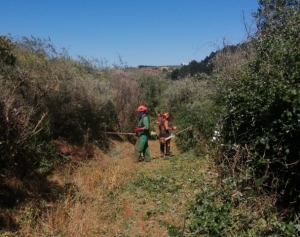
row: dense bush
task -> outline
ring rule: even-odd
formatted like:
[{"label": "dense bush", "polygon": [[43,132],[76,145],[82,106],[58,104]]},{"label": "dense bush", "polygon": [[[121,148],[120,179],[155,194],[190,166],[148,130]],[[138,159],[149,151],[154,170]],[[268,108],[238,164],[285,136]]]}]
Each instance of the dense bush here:
[{"label": "dense bush", "polygon": [[117,68],[110,70],[107,76],[112,97],[112,107],[115,111],[114,117],[111,118],[115,125],[113,129],[120,132],[133,132],[139,118],[139,114],[136,110],[139,105],[144,103],[148,108],[148,115],[150,116],[151,124],[151,130],[154,127],[156,115],[156,108],[161,102],[162,93],[166,87],[166,80],[158,73],[151,74],[151,73],[140,72],[139,70],[131,70],[127,68]]},{"label": "dense bush", "polygon": [[154,75],[143,73],[142,74],[138,74],[135,78],[138,84],[138,100],[139,104],[146,104],[149,109],[149,113],[152,117],[156,118],[156,110],[162,103],[163,99],[165,95],[163,93],[170,84],[169,82],[159,75]]},{"label": "dense bush", "polygon": [[279,236],[294,237],[299,236],[299,227],[297,223],[293,223],[285,222],[276,217],[276,212],[271,205],[264,205],[253,208],[257,202],[261,203],[264,202],[267,197],[261,198],[252,196],[250,191],[247,195],[247,193],[243,193],[237,190],[239,186],[239,180],[236,178],[227,178],[218,183],[218,185],[206,185],[197,196],[195,201],[190,207],[189,223],[186,236],[225,236],[236,236],[250,237],[253,236]]},{"label": "dense bush", "polygon": [[187,149],[198,147],[199,143],[202,138],[208,139],[212,134],[212,132],[217,122],[218,117],[215,113],[215,110],[213,100],[211,99],[212,93],[211,87],[207,80],[200,80],[189,78],[185,78],[185,79],[172,82],[168,87],[163,94],[162,102],[160,106],[160,111],[169,111],[171,120],[178,128],[180,130],[192,125],[194,130],[181,133],[178,137],[177,142],[180,148],[184,151],[189,150]]},{"label": "dense bush", "polygon": [[[82,146],[87,142],[93,142],[102,148],[108,148],[108,141],[104,133],[107,127],[113,126],[116,115],[115,108],[112,103],[109,82],[99,73],[100,69],[87,60],[83,62],[82,57],[79,62],[70,59],[66,51],[57,52],[49,41],[33,38],[14,39],[0,36],[0,68],[1,72],[0,81],[1,92],[0,97],[0,166],[1,177],[6,179],[16,177],[25,182],[26,177],[35,177],[42,174],[46,177],[56,165],[66,160],[60,156],[52,143],[53,139],[63,139],[70,143],[75,143]],[[41,183],[44,178],[40,178]]]},{"label": "dense bush", "polygon": [[2,75],[0,78],[1,93],[0,98],[0,117],[1,121],[0,126],[0,142],[1,164],[1,168],[16,175],[21,178],[29,175],[37,169],[43,167],[48,168],[49,164],[48,160],[54,156],[54,151],[51,145],[51,133],[49,125],[49,121],[46,116],[47,112],[41,110],[39,104],[35,101],[36,91],[35,83],[29,83],[30,73],[23,71],[18,60],[18,55],[15,51],[16,45],[4,37],[1,37],[1,56],[4,48],[3,61],[1,60]]},{"label": "dense bush", "polygon": [[136,111],[138,104],[139,92],[137,82],[133,78],[134,74],[132,72],[120,69],[113,69],[110,74],[110,89],[112,93],[113,102],[116,112],[116,116],[114,120],[117,122],[117,130],[120,132],[133,132],[135,127],[137,123],[136,122],[138,118],[138,114]]},{"label": "dense bush", "polygon": [[258,32],[253,40],[256,51],[255,56],[248,65],[247,69],[239,71],[233,76],[233,80],[224,80],[223,88],[226,88],[223,101],[227,108],[223,125],[223,134],[225,143],[229,145],[226,152],[229,163],[235,163],[236,167],[251,166],[253,170],[252,182],[261,187],[266,191],[279,195],[280,206],[293,207],[297,209],[299,202],[299,191],[300,187],[297,181],[299,177],[299,168],[300,148],[299,144],[300,134],[299,120],[300,116],[300,93],[299,89],[300,41],[299,35],[300,27],[299,1],[260,1],[260,8],[255,16],[258,23]]},{"label": "dense bush", "polygon": [[191,206],[191,223],[189,227],[190,235],[217,236],[227,234],[231,236],[299,236],[298,214],[299,208],[299,185],[297,181],[299,177],[299,113],[299,64],[300,60],[299,51],[299,27],[300,23],[299,6],[299,1],[259,1],[260,8],[255,15],[258,25],[257,34],[250,41],[240,45],[236,48],[226,47],[217,53],[213,60],[214,72],[213,88],[217,93],[213,96],[222,119],[219,125],[222,137],[221,152],[215,158],[221,171],[220,181],[216,187],[205,187],[197,197],[195,204]]}]

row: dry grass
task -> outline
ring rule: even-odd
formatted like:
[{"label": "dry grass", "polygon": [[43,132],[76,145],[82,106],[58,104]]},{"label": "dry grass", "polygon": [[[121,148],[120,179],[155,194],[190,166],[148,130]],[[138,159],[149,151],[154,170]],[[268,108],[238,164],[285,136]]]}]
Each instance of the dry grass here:
[{"label": "dry grass", "polygon": [[[112,141],[111,151],[106,154],[99,150],[95,150],[94,159],[80,164],[76,167],[63,168],[51,177],[51,181],[63,186],[68,185],[67,193],[59,201],[44,203],[39,213],[33,213],[34,205],[25,207],[28,213],[27,218],[31,221],[21,220],[21,230],[14,236],[63,236],[67,237],[98,236],[168,236],[168,227],[173,226],[182,227],[187,207],[190,202],[194,200],[199,184],[205,180],[201,178],[208,168],[205,159],[189,159],[190,154],[183,158],[179,153],[173,140],[171,147],[174,156],[167,159],[155,159],[151,162],[135,163],[132,155],[134,146],[127,142]],[[150,141],[150,149],[152,157],[159,157],[159,141]],[[156,190],[154,186],[146,184],[151,179],[159,185],[159,180],[165,180],[166,190],[162,189]],[[32,220],[33,216],[40,216],[34,223]]]}]

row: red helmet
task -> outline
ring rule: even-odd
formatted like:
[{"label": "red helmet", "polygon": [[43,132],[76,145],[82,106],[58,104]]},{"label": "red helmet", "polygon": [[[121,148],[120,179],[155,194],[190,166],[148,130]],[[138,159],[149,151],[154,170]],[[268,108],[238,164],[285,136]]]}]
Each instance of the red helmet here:
[{"label": "red helmet", "polygon": [[167,120],[169,117],[169,113],[168,112],[164,112],[163,115]]},{"label": "red helmet", "polygon": [[146,111],[149,109],[145,106],[143,105],[140,105],[137,109],[137,111],[142,112]]}]

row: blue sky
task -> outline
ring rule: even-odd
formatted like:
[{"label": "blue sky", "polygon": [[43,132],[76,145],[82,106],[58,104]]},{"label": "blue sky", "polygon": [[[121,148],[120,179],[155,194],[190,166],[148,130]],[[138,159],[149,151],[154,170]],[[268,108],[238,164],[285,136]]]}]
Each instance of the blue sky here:
[{"label": "blue sky", "polygon": [[9,34],[14,37],[32,36],[44,39],[49,37],[52,43],[57,49],[66,48],[71,56],[75,58],[79,55],[91,59],[107,60],[109,65],[120,63],[119,58],[128,66],[149,65],[161,66],[166,65],[178,65],[183,62],[187,63],[193,60],[201,61],[212,52],[222,47],[223,39],[228,43],[235,44],[241,42],[246,39],[246,32],[243,17],[243,13],[247,27],[254,28],[251,12],[256,11],[258,7],[258,0],[148,0],[0,0],[0,35]]}]

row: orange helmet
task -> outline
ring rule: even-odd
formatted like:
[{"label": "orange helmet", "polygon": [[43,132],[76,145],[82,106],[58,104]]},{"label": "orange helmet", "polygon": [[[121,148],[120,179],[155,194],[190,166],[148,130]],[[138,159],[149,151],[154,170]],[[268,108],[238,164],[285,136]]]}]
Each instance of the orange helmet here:
[{"label": "orange helmet", "polygon": [[143,105],[140,105],[137,109],[137,111],[142,112],[146,111],[149,109],[145,106]]},{"label": "orange helmet", "polygon": [[164,112],[163,115],[167,120],[169,117],[169,113],[168,112]]}]

